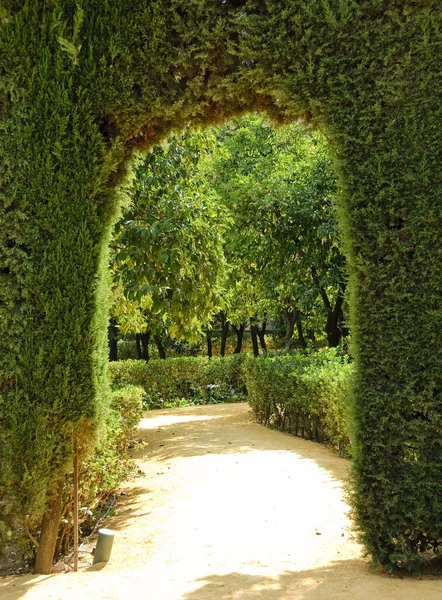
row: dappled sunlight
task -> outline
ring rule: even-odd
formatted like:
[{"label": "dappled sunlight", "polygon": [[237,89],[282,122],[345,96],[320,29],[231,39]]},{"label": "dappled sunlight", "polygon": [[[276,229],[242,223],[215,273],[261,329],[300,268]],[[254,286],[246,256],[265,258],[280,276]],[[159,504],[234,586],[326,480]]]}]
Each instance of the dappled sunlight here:
[{"label": "dappled sunlight", "polygon": [[324,446],[260,426],[252,421],[246,404],[231,404],[148,412],[141,433],[148,445],[135,453],[140,475],[125,484],[114,513],[102,525],[117,531],[110,562],[98,570],[83,565],[79,572],[49,577],[30,575],[0,579],[0,597],[4,600],[72,600],[85,597],[101,600],[252,600],[328,600],[332,598],[358,600],[413,600],[422,594],[429,600],[440,599],[440,580],[396,579],[382,573],[371,571],[359,545],[353,537],[342,490],[349,463]]},{"label": "dappled sunlight", "polygon": [[141,430],[148,430],[180,423],[187,423],[195,421],[206,421],[221,418],[220,416],[198,415],[160,414],[153,419],[151,418],[144,418],[140,421],[139,428]]},{"label": "dappled sunlight", "polygon": [[301,461],[313,461],[315,468],[320,468],[327,472],[327,477],[339,480],[346,478],[349,462],[336,456],[327,448],[317,443],[267,429],[258,424],[254,423],[247,403],[236,403],[205,406],[185,407],[173,410],[151,411],[146,414],[140,426],[140,438],[148,444],[133,454],[136,459],[149,458],[158,461],[168,461],[172,458],[200,456],[205,455],[262,452],[278,453],[281,457],[281,468],[289,468],[282,457],[296,456]]}]

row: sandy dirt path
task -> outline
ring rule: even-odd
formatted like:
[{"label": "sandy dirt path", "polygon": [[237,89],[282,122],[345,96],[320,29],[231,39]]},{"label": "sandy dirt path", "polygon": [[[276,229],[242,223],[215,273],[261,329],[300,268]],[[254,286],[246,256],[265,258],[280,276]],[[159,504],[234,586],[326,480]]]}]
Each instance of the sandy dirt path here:
[{"label": "sandy dirt path", "polygon": [[252,422],[247,404],[230,404],[148,412],[140,426],[142,436],[150,444],[134,457],[145,474],[127,485],[116,514],[102,525],[117,531],[111,561],[106,566],[84,567],[79,572],[46,576],[27,575],[0,579],[0,599],[5,600],[76,600],[86,598],[96,600],[327,600],[346,598],[353,600],[414,600],[418,597],[442,600],[442,581],[435,579],[399,579],[370,571],[358,545],[351,536],[342,495],[342,483],[347,473],[349,463],[321,445],[267,429]]}]

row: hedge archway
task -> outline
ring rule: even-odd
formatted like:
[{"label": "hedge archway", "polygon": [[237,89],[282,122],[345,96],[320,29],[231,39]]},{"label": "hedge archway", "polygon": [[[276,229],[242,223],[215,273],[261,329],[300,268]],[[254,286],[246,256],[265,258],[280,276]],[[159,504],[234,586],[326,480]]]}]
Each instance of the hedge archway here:
[{"label": "hedge archway", "polygon": [[75,0],[3,0],[0,10],[0,426],[2,519],[7,522],[11,514],[41,526],[36,571],[50,570],[58,520],[60,487],[69,467],[74,433],[86,447],[92,443],[106,400],[107,245],[128,161],[134,149],[147,149],[171,131],[189,123],[205,125],[248,110],[265,110],[277,120],[290,121],[302,116],[325,131],[333,148],[341,184],[340,209],[350,273],[353,349],[358,368],[354,389],[354,443],[356,451],[352,500],[362,540],[376,561],[388,566],[411,566],[428,547],[436,550],[442,535],[442,434],[441,257],[442,136],[441,109],[442,10],[437,0],[415,1],[293,0],[279,4],[270,0]]}]

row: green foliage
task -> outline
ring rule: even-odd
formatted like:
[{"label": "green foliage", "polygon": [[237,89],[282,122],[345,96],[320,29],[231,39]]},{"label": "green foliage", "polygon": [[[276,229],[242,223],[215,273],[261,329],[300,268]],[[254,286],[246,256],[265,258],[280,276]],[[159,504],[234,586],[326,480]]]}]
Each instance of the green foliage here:
[{"label": "green foliage", "polygon": [[[142,402],[143,394],[143,388],[131,385],[124,385],[113,389],[111,396],[111,403],[100,440],[93,453],[89,454],[81,463],[79,478],[80,531],[83,536],[89,533],[105,507],[108,498],[118,487],[134,470],[133,464],[128,458],[128,450],[136,444],[136,428],[141,418],[143,410]],[[66,478],[63,494],[63,508],[56,553],[66,554],[69,550],[73,539],[73,478],[71,474]]]},{"label": "green foliage", "polygon": [[161,334],[165,331],[173,338],[193,338],[217,311],[221,301],[217,281],[224,267],[222,243],[227,217],[214,192],[205,182],[198,169],[200,155],[212,141],[208,134],[186,134],[179,137],[169,137],[165,147],[156,146],[143,160],[139,160],[134,168],[134,179],[129,194],[132,202],[116,225],[113,244],[115,255],[113,263],[114,279],[121,284],[122,294],[117,295],[113,311],[123,332]]},{"label": "green foliage", "polygon": [[130,360],[114,362],[109,364],[110,376],[114,385],[127,384],[133,384],[144,388],[144,404],[146,408],[161,408],[174,405],[240,401],[244,399],[245,387],[242,366],[245,359],[245,355],[233,355],[225,358],[215,357],[211,359],[200,357],[181,357],[164,360],[136,361]]},{"label": "green foliage", "polygon": [[247,360],[245,367],[248,398],[253,414],[259,422],[308,439],[329,444],[345,457],[351,455],[351,446],[349,436],[349,390],[353,367],[334,350],[323,351],[305,354],[298,352]]},{"label": "green foliage", "polygon": [[340,181],[340,219],[350,274],[352,340],[356,367],[353,389],[354,514],[361,539],[376,561],[388,566],[411,566],[427,548],[437,553],[442,534],[442,380],[440,332],[442,328],[441,214],[442,178],[442,81],[439,73],[442,53],[442,6],[435,0],[328,2],[321,0],[258,1],[178,0],[115,0],[99,3],[88,0],[3,1],[0,14],[0,437],[1,491],[17,520],[48,524],[42,518],[71,462],[73,433],[82,431],[91,443],[106,404],[107,248],[111,227],[120,200],[118,189],[134,149],[147,149],[184,124],[209,125],[248,110],[266,110],[278,121],[295,122],[299,117],[324,130],[332,148]]},{"label": "green foliage", "polygon": [[319,320],[319,332],[324,328],[322,295],[335,296],[343,279],[344,258],[339,249],[337,224],[331,200],[336,191],[336,178],[324,137],[304,123],[275,127],[263,117],[255,115],[236,119],[213,131],[217,139],[218,145],[203,162],[202,169],[231,215],[231,224],[226,232],[224,248],[228,265],[224,282],[227,292],[225,299],[228,318],[233,323],[248,323],[250,317],[267,315],[279,320],[282,310],[298,311],[304,315],[304,324],[311,328],[316,326]]},{"label": "green foliage", "polygon": [[[137,444],[136,429],[143,412],[143,388],[132,385],[119,385],[114,388],[111,394],[110,408],[107,414],[105,422],[102,426],[100,440],[94,450],[84,457],[80,465],[79,476],[80,536],[87,536],[106,507],[108,499],[121,483],[134,472],[133,462],[129,460],[128,451]],[[73,473],[68,473],[64,482],[62,501],[62,508],[56,547],[56,555],[65,555],[70,552],[73,541]],[[16,550],[20,547],[22,553],[31,558],[35,551],[22,526],[12,530],[7,528],[0,532],[0,536]]]}]

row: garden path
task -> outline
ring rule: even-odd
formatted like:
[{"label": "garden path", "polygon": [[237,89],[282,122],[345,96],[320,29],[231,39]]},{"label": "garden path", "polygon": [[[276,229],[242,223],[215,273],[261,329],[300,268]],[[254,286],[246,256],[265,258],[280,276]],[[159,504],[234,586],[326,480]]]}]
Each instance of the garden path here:
[{"label": "garden path", "polygon": [[47,576],[25,575],[0,579],[0,599],[5,600],[68,600],[89,598],[93,600],[331,600],[413,600],[419,596],[434,600],[442,598],[441,583],[439,579],[395,578],[370,570],[350,532],[342,490],[349,463],[321,445],[274,431],[253,423],[246,404],[224,404],[147,412],[140,426],[141,435],[149,444],[134,456],[143,474],[126,484],[115,514],[102,525],[117,531],[111,561],[106,565],[91,567],[84,563],[79,571]]}]

